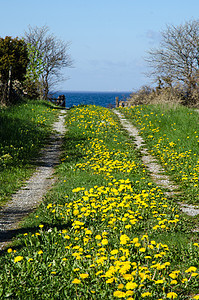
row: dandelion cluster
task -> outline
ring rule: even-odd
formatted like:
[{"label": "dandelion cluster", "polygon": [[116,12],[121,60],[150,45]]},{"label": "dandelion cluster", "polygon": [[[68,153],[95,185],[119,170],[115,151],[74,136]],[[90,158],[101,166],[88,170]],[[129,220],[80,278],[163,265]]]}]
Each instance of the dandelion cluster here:
[{"label": "dandelion cluster", "polygon": [[[184,230],[184,222],[176,205],[164,195],[163,191],[152,182],[140,160],[134,147],[121,132],[115,117],[110,110],[93,106],[75,108],[70,114],[68,121],[69,131],[75,135],[76,145],[72,150],[82,158],[70,164],[70,152],[66,160],[62,160],[61,172],[69,174],[76,178],[81,175],[84,183],[70,186],[70,190],[65,191],[59,203],[51,201],[43,208],[46,219],[57,225],[50,228],[40,223],[37,233],[28,233],[23,236],[23,242],[26,246],[23,251],[14,251],[9,248],[6,263],[7,268],[9,260],[11,273],[0,271],[0,275],[8,285],[4,289],[11,284],[9,280],[14,273],[18,282],[18,296],[23,287],[28,294],[33,285],[41,287],[43,281],[47,287],[43,289],[48,297],[55,297],[55,291],[51,294],[50,286],[56,287],[56,295],[61,299],[116,299],[121,298],[130,300],[135,299],[186,299],[186,295],[190,292],[190,299],[197,299],[197,294],[189,291],[198,287],[199,271],[198,258],[199,246],[197,242],[191,244],[191,259],[184,269],[175,263],[175,251],[160,236],[168,236]],[[66,184],[70,179],[65,178],[62,184]]]},{"label": "dandelion cluster", "polygon": [[198,123],[199,115],[197,112],[193,113],[189,109],[184,107],[174,108],[163,108],[160,106],[136,106],[129,108],[121,108],[122,112],[140,128],[140,132],[144,137],[151,152],[151,154],[157,157],[163,166],[177,183],[181,186],[185,193],[189,196],[189,202],[198,203],[199,197],[198,189],[199,167],[199,162],[198,158],[199,152],[199,140]]}]

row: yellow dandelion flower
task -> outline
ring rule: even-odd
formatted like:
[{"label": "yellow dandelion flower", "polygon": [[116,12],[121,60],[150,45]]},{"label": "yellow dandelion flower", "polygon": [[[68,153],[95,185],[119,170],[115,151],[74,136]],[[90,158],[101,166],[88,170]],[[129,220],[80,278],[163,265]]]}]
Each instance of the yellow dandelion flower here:
[{"label": "yellow dandelion flower", "polygon": [[177,278],[178,276],[178,274],[177,274],[173,272],[174,273],[170,273],[169,276],[170,277],[173,279]]},{"label": "yellow dandelion flower", "polygon": [[146,256],[143,258],[148,259],[152,259],[152,257],[150,256]]},{"label": "yellow dandelion flower", "polygon": [[191,277],[195,277],[199,275],[199,273],[195,273],[195,272],[191,274]]},{"label": "yellow dandelion flower", "polygon": [[164,282],[164,280],[163,280],[159,279],[161,280],[157,280],[156,279],[155,284],[163,284]]},{"label": "yellow dandelion flower", "polygon": [[76,272],[80,270],[80,268],[77,268],[73,269],[74,272]]},{"label": "yellow dandelion flower", "polygon": [[102,239],[101,243],[103,244],[101,245],[107,245],[108,244],[108,240],[106,239]]},{"label": "yellow dandelion flower", "polygon": [[126,289],[129,290],[134,289],[138,286],[135,282],[131,281],[132,282],[128,282],[126,285]]},{"label": "yellow dandelion flower", "polygon": [[85,233],[87,235],[92,235],[92,231],[90,230],[86,230]]},{"label": "yellow dandelion flower", "polygon": [[145,252],[146,250],[147,249],[143,247],[139,249],[139,252]]},{"label": "yellow dandelion flower", "polygon": [[121,235],[120,238],[120,244],[124,245],[125,244],[129,241],[130,241],[129,237],[128,236],[124,234],[125,235]]},{"label": "yellow dandelion flower", "polygon": [[28,262],[33,261],[33,260],[34,259],[30,258],[29,257]]},{"label": "yellow dandelion flower", "polygon": [[23,260],[23,256],[18,256],[14,258],[14,262],[16,263],[17,262],[21,262],[19,261]]},{"label": "yellow dandelion flower", "polygon": [[185,273],[187,273],[196,272],[197,268],[192,266],[186,270]]},{"label": "yellow dandelion flower", "polygon": [[178,297],[178,296],[175,292],[171,292],[167,294],[167,298],[172,299],[174,299]]},{"label": "yellow dandelion flower", "polygon": [[134,243],[138,243],[139,239],[138,238],[134,238],[132,242]]},{"label": "yellow dandelion flower", "polygon": [[110,255],[114,255],[118,253],[118,251],[119,250],[115,249],[110,252],[112,254]]},{"label": "yellow dandelion flower", "polygon": [[173,280],[169,283],[171,284],[175,284],[174,285],[178,283],[177,280]]},{"label": "yellow dandelion flower", "polygon": [[113,278],[109,278],[111,279],[106,280],[107,285],[109,283],[113,283],[115,279]]},{"label": "yellow dandelion flower", "polygon": [[80,284],[82,282],[78,279],[76,278],[71,282],[75,284]]},{"label": "yellow dandelion flower", "polygon": [[129,280],[133,281],[133,277],[132,274],[124,274],[123,277],[125,280]]},{"label": "yellow dandelion flower", "polygon": [[121,298],[125,298],[126,294],[123,292],[118,290],[114,292],[113,295],[114,297]]},{"label": "yellow dandelion flower", "polygon": [[70,237],[71,236],[67,235],[63,237],[66,239],[70,239]]},{"label": "yellow dandelion flower", "polygon": [[152,293],[148,292],[144,292],[146,293],[142,293],[141,296],[142,298],[152,296]]},{"label": "yellow dandelion flower", "polygon": [[80,278],[83,279],[85,279],[89,277],[89,274],[85,273],[81,274],[80,273]]},{"label": "yellow dandelion flower", "polygon": [[[134,291],[130,291],[130,290],[126,292],[126,296],[132,296],[134,293]],[[127,300],[131,299],[135,299],[133,298],[128,298]]]}]

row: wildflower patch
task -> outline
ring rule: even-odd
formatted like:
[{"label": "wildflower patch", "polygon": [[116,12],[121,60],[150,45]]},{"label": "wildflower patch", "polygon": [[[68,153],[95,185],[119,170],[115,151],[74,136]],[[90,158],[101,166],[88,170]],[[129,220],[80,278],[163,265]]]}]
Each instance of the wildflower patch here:
[{"label": "wildflower patch", "polygon": [[165,197],[164,191],[153,183],[139,157],[139,153],[125,134],[121,132],[117,118],[110,110],[94,106],[76,108],[70,111],[67,122],[70,131],[66,133],[65,152],[59,170],[60,181],[59,185],[49,196],[42,207],[36,214],[37,219],[44,220],[38,226],[37,232],[28,232],[20,237],[22,248],[14,250],[9,248],[6,256],[2,258],[2,267],[0,272],[2,295],[6,294],[11,296],[25,299],[29,297],[55,299],[116,299],[121,298],[130,300],[147,299],[187,299],[187,295],[192,299],[197,299],[199,287],[199,264],[198,260],[199,248],[197,238],[192,240],[180,249],[176,246],[179,238],[188,235],[189,228],[173,200]]}]

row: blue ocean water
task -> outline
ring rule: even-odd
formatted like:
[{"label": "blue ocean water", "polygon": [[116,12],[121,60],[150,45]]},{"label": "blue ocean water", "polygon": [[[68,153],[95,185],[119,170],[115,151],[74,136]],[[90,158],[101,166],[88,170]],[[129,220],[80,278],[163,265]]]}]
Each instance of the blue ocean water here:
[{"label": "blue ocean water", "polygon": [[69,107],[80,105],[89,105],[89,104],[102,106],[105,107],[115,107],[115,98],[119,96],[119,100],[124,100],[130,96],[131,92],[75,92],[63,91],[59,91],[54,94],[53,97],[57,98],[59,95],[63,95],[64,94],[66,98],[66,107],[71,108]]}]

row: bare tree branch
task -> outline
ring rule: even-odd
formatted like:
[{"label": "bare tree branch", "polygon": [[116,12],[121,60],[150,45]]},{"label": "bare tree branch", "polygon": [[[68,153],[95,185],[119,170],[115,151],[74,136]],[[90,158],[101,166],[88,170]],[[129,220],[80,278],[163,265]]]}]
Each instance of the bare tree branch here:
[{"label": "bare tree branch", "polygon": [[174,84],[179,83],[183,84],[186,87],[187,91],[196,87],[199,68],[199,20],[191,20],[193,21],[186,22],[180,26],[168,25],[166,29],[162,33],[162,40],[158,49],[152,49],[148,52],[148,56],[145,60],[148,62],[151,69],[149,75],[157,80],[160,79],[169,78]]},{"label": "bare tree branch", "polygon": [[69,54],[70,42],[63,42],[62,40],[58,39],[52,34],[49,33],[49,29],[46,25],[40,28],[36,27],[32,28],[30,26],[28,32],[25,32],[25,41],[31,44],[39,51],[43,64],[43,71],[41,75],[41,79],[43,90],[43,99],[47,99],[50,88],[55,85],[59,82],[64,80],[62,73],[63,68],[72,67],[73,63]]}]

